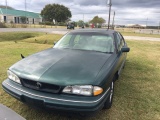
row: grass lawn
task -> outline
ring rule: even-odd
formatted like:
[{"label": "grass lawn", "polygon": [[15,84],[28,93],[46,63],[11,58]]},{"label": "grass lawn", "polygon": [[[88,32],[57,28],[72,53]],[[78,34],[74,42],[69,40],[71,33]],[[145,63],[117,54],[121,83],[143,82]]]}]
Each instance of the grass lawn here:
[{"label": "grass lawn", "polygon": [[33,32],[34,33],[26,32],[13,32],[3,33],[4,32],[0,33],[0,42],[11,41],[16,41],[25,39],[30,38],[31,38],[42,35],[43,34],[45,33],[41,33]]},{"label": "grass lawn", "polygon": [[[115,92],[113,104],[112,108],[109,110],[102,110],[98,112],[94,115],[90,117],[86,118],[86,120],[160,120],[160,42],[144,41],[136,41],[128,40],[127,42],[131,50],[128,54],[127,60],[126,62],[125,69],[123,70],[119,80],[115,83]],[[9,34],[4,37],[6,33],[0,33],[0,76],[0,83],[7,77],[6,72],[9,67],[14,63],[21,59],[20,54],[22,53],[26,56],[45,49],[52,47],[53,42],[58,40],[62,35],[53,35],[41,33],[35,33],[28,35],[32,37],[22,37],[25,36],[25,32],[23,36],[16,33],[18,36],[22,36],[12,40],[15,33]],[[69,117],[66,114],[66,113],[50,111],[50,112],[35,109],[20,102],[3,91],[0,84],[0,104],[1,103],[12,109],[19,114],[28,120],[70,120],[81,119],[76,115]]]},{"label": "grass lawn", "polygon": [[55,42],[53,41],[58,41],[62,36],[63,35],[53,34],[46,33],[32,32],[33,33],[29,32],[9,32],[7,33],[0,33],[0,42],[12,41],[13,42],[17,43],[21,41],[21,42],[32,43],[48,44],[52,44]]}]

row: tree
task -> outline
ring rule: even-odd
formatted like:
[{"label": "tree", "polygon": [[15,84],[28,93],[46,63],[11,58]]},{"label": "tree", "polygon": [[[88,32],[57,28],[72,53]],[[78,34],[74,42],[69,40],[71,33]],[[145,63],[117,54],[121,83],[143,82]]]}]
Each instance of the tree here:
[{"label": "tree", "polygon": [[103,23],[107,22],[102,18],[97,16],[96,16],[90,21],[89,22],[89,23],[93,23],[94,24],[96,28],[101,28]]},{"label": "tree", "polygon": [[[0,5],[0,8],[4,8],[5,10],[6,6],[2,5]],[[7,9],[15,9],[9,6],[7,6]]]},{"label": "tree", "polygon": [[91,23],[98,24],[96,23],[102,24],[106,22],[105,19],[104,19],[100,17],[96,16],[89,22]]},{"label": "tree", "polygon": [[78,23],[79,28],[80,27],[84,26],[84,24],[83,20],[79,20]]},{"label": "tree", "polygon": [[85,25],[85,27],[89,27],[89,22],[86,22]]},{"label": "tree", "polygon": [[41,14],[44,20],[46,21],[53,22],[53,18],[56,22],[64,22],[70,18],[71,18],[72,14],[71,16],[71,11],[66,7],[62,5],[56,4],[49,4],[45,6],[41,12]]}]

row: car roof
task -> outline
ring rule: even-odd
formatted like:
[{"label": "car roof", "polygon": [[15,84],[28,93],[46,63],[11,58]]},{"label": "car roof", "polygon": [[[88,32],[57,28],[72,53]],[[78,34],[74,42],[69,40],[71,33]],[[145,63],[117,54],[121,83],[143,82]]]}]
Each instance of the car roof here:
[{"label": "car roof", "polygon": [[83,32],[81,33],[93,32],[105,34],[112,34],[117,31],[114,30],[106,29],[77,29],[79,30],[74,30],[69,33],[74,33]]}]

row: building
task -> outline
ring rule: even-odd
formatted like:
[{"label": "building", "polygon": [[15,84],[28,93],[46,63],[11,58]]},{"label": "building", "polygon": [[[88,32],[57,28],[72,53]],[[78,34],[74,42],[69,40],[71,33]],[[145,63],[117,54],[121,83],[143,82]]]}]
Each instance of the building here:
[{"label": "building", "polygon": [[42,22],[42,18],[40,14],[38,13],[31,12],[19,10],[8,9],[0,8],[0,22],[13,23],[19,24],[23,23],[32,24],[39,24],[39,22]]},{"label": "building", "polygon": [[127,25],[126,26],[126,27],[131,28],[142,28],[140,29],[146,28],[146,25],[133,24],[129,24]]}]

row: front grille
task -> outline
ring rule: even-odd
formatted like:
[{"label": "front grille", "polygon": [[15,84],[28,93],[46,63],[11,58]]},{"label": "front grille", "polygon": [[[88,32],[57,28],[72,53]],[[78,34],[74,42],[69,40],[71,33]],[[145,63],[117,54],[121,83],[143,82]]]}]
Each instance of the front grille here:
[{"label": "front grille", "polygon": [[57,85],[45,83],[31,80],[25,79],[23,79],[21,78],[22,85],[28,88],[29,88],[40,91],[48,92],[55,93],[59,93],[61,89],[61,87]]}]

